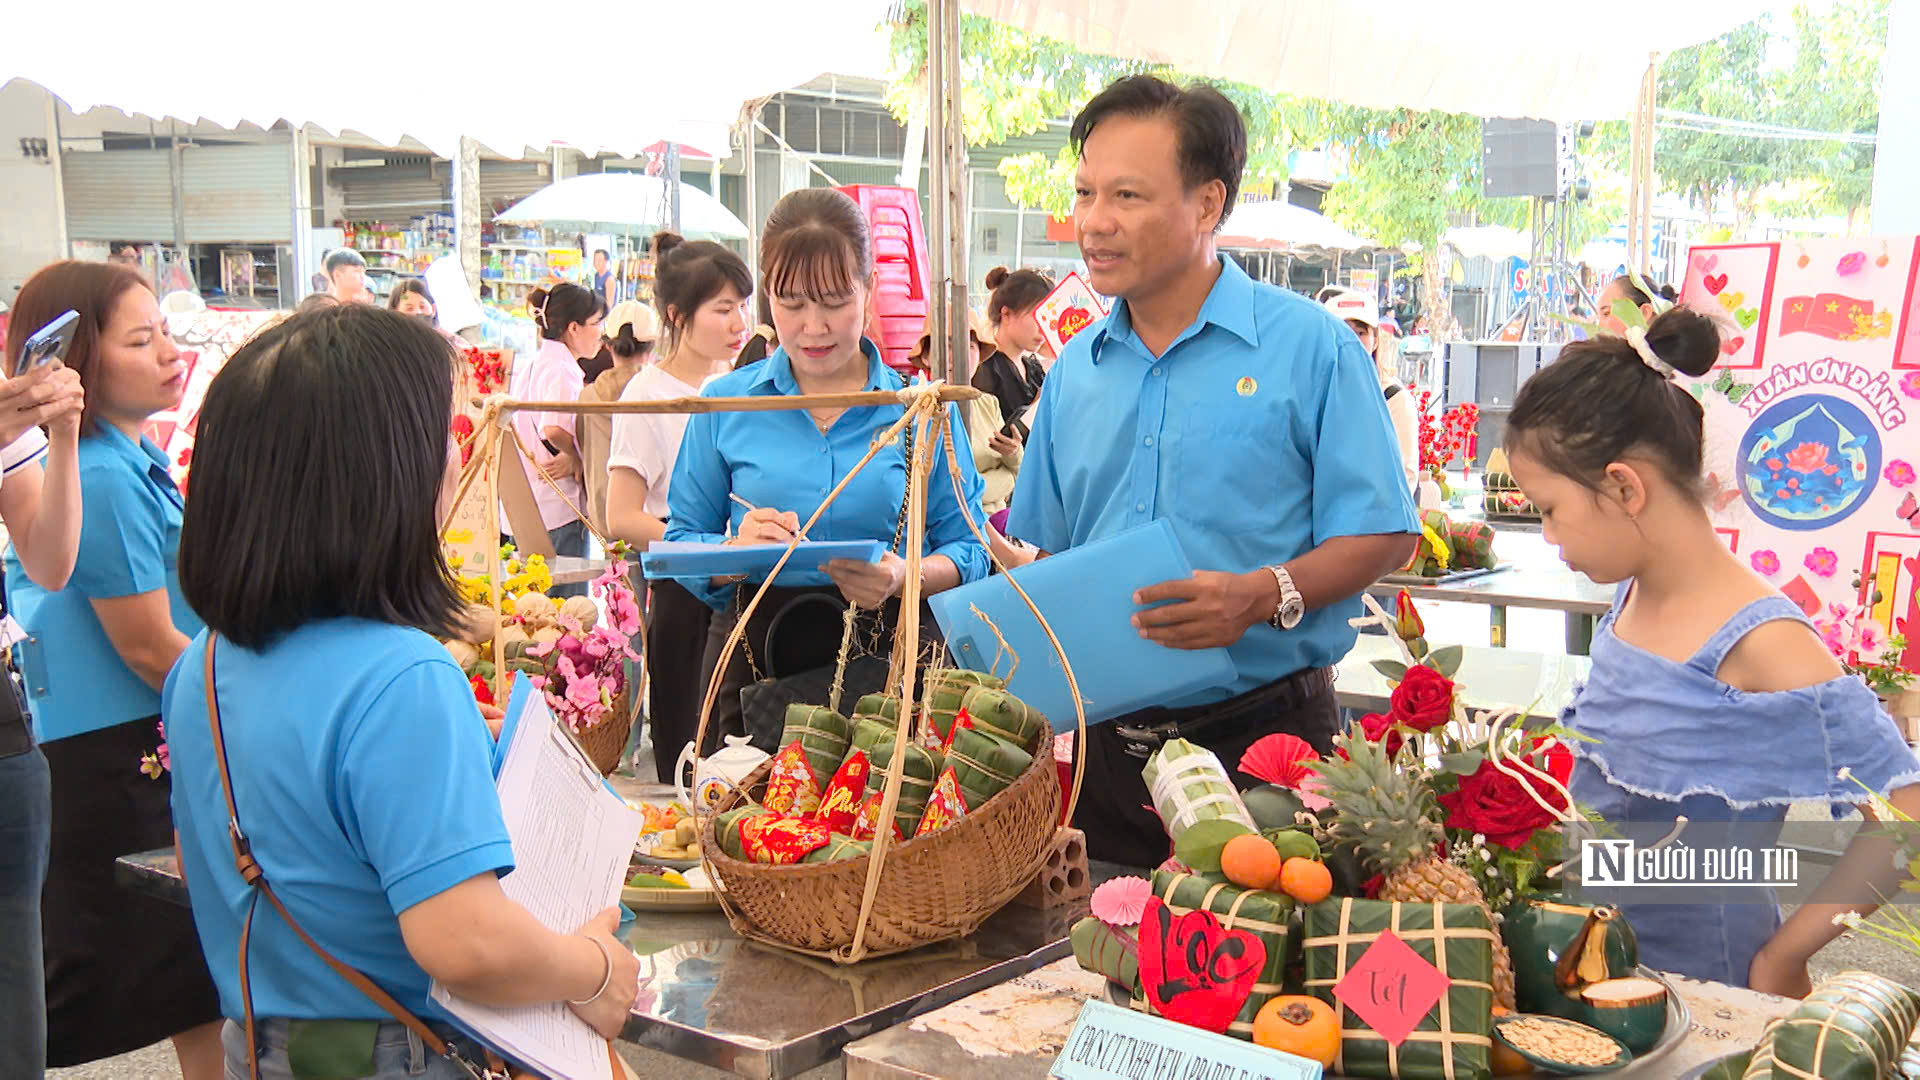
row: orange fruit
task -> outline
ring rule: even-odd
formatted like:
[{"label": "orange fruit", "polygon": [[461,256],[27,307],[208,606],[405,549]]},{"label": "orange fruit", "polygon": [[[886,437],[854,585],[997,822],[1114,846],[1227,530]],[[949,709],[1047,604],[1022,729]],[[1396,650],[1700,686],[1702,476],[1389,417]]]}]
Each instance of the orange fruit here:
[{"label": "orange fruit", "polygon": [[1332,879],[1329,870],[1320,862],[1300,857],[1286,859],[1282,866],[1279,881],[1281,890],[1289,896],[1302,903],[1316,903],[1327,898],[1332,893]]},{"label": "orange fruit", "polygon": [[1274,888],[1282,870],[1282,860],[1275,845],[1258,834],[1244,834],[1230,839],[1220,853],[1221,871],[1229,881],[1244,888],[1262,890]]},{"label": "orange fruit", "polygon": [[[1530,1075],[1534,1070],[1533,1065],[1515,1051],[1496,1038],[1492,1043],[1491,1068],[1494,1076],[1521,1076]],[[1496,1005],[1491,1012],[1496,1017],[1510,1015],[1512,1010]]]},{"label": "orange fruit", "polygon": [[1281,995],[1270,1000],[1257,1012],[1253,1025],[1252,1040],[1259,1046],[1282,1051],[1329,1066],[1333,1064],[1339,1051],[1341,1038],[1338,1022],[1332,1007],[1315,997]]}]

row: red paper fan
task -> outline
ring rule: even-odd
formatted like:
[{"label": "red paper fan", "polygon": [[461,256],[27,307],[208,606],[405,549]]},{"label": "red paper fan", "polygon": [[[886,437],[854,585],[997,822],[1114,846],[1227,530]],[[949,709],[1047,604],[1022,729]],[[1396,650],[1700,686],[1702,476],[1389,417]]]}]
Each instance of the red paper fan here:
[{"label": "red paper fan", "polygon": [[1262,738],[1250,746],[1240,760],[1238,767],[1240,771],[1261,780],[1287,788],[1297,790],[1309,774],[1303,763],[1318,760],[1319,754],[1304,740],[1292,734],[1273,734]]}]

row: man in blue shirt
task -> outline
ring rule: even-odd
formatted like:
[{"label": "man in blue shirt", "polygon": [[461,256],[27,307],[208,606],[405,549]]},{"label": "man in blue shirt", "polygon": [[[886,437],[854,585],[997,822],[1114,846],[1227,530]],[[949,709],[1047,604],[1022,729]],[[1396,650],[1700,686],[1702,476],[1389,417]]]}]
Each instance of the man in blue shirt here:
[{"label": "man in blue shirt", "polygon": [[1247,152],[1244,124],[1231,102],[1209,87],[1179,88],[1152,76],[1130,76],[1110,85],[1075,118],[1070,137],[1079,151],[1074,222],[1094,290],[1119,299],[1111,316],[1070,340],[1039,400],[1011,515],[1010,530],[1046,552],[1060,552],[1162,518],[1170,520],[1197,574],[1139,591],[1134,625],[1142,636],[1171,648],[1228,648],[1240,673],[1237,682],[1088,729],[1087,778],[1076,818],[1095,858],[1141,867],[1161,862],[1169,847],[1140,774],[1147,758],[1167,739],[1184,737],[1212,749],[1231,771],[1248,745],[1267,734],[1290,731],[1324,752],[1338,723],[1331,668],[1352,646],[1360,592],[1407,560],[1419,527],[1371,360],[1348,328],[1305,297],[1254,281],[1215,250],[1215,234],[1234,202]]}]

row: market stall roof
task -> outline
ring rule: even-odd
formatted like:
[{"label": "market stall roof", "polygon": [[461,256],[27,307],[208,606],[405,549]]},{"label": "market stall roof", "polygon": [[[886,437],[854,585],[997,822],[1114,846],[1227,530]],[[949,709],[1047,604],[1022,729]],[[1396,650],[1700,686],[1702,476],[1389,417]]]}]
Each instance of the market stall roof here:
[{"label": "market stall roof", "polygon": [[[493,218],[496,223],[544,226],[564,231],[610,233],[667,227],[669,189],[664,178],[632,172],[609,172],[572,177],[544,187]],[[684,182],[680,183],[681,233],[691,239],[744,239],[749,235],[746,225],[713,196]]]},{"label": "market stall roof", "polygon": [[1325,216],[1307,208],[1276,200],[1240,204],[1234,209],[1221,229],[1218,239],[1219,246],[1234,248],[1314,249],[1330,251],[1349,251],[1377,245],[1344,229]]},{"label": "market stall roof", "polygon": [[1578,120],[1623,118],[1632,108],[1651,52],[1666,52],[1707,40],[1777,5],[1765,0],[1618,0],[1602,5],[1510,0],[1477,0],[1471,5],[1408,0],[1205,0],[961,0],[967,10],[1092,51],[1172,65],[1181,71],[1367,107],[1433,109],[1483,116]]},{"label": "market stall roof", "polygon": [[1499,259],[1514,257],[1530,258],[1532,245],[1530,231],[1488,224],[1487,226],[1451,227],[1443,237],[1443,242],[1453,247],[1464,257],[1485,257]]},{"label": "market stall roof", "polygon": [[654,142],[669,139],[723,158],[731,152],[730,135],[744,104],[833,70],[870,70],[887,0],[840,0],[830,5],[751,0],[706,5],[604,4],[585,15],[494,0],[427,0],[384,6],[376,20],[334,21],[353,12],[301,4],[263,4],[234,8],[188,3],[160,14],[147,2],[106,0],[85,8],[84,60],[70,47],[81,13],[62,4],[28,4],[10,12],[0,83],[16,76],[39,83],[79,112],[101,105],[162,119],[270,127],[280,120],[332,132],[357,131],[392,146],[409,136],[442,157],[454,157],[463,134],[508,157],[559,143],[585,152],[633,155]]}]

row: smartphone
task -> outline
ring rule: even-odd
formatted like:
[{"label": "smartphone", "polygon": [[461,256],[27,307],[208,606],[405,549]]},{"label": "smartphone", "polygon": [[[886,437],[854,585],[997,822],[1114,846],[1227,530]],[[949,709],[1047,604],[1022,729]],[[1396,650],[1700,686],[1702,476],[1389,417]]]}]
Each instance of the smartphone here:
[{"label": "smartphone", "polygon": [[24,374],[37,367],[56,359],[63,361],[76,335],[80,317],[77,311],[69,310],[44,326],[27,339],[11,374],[16,377]]}]

